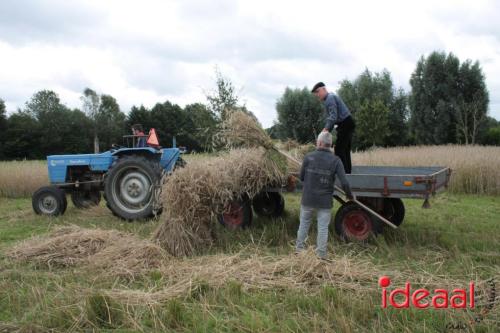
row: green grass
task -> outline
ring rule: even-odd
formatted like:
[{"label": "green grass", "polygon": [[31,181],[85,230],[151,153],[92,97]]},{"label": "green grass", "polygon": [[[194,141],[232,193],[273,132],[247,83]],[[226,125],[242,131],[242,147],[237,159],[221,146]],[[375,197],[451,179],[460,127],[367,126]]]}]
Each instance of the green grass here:
[{"label": "green grass", "polygon": [[[9,260],[2,254],[16,242],[48,232],[58,225],[75,224],[81,226],[128,231],[147,238],[160,221],[127,223],[115,218],[104,206],[88,211],[77,210],[70,203],[65,215],[59,218],[38,217],[32,213],[30,199],[0,199],[0,330],[17,328],[26,331],[81,331],[90,330],[130,332],[134,331],[229,332],[328,332],[445,332],[447,323],[454,322],[447,311],[431,310],[422,311],[412,310],[380,309],[380,292],[355,292],[326,284],[308,292],[293,289],[275,290],[246,290],[236,279],[221,288],[215,288],[205,281],[194,281],[190,292],[182,296],[154,306],[130,306],[100,294],[99,290],[120,287],[154,290],[160,287],[163,277],[155,272],[134,281],[120,279],[96,277],[95,273],[78,269],[38,268],[31,264],[17,263]],[[339,254],[356,254],[382,267],[457,278],[462,280],[500,277],[500,199],[496,197],[442,194],[431,201],[432,209],[421,209],[421,201],[405,200],[406,218],[400,229],[386,232],[367,244],[344,244],[331,232],[329,251]],[[257,250],[265,254],[286,254],[292,251],[297,229],[300,195],[286,195],[286,215],[278,220],[255,218],[252,228],[236,232],[217,227],[217,241],[206,253],[234,253]],[[498,332],[500,319],[496,310],[483,322],[468,328],[475,332]],[[316,239],[313,229],[309,239]]]}]

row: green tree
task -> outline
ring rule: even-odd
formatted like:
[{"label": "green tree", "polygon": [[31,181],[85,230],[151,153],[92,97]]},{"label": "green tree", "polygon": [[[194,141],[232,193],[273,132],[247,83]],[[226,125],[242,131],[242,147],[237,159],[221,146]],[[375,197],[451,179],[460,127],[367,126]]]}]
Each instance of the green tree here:
[{"label": "green tree", "polygon": [[63,146],[61,150],[54,152],[58,154],[65,153],[71,154],[80,153],[87,153],[92,151],[93,143],[93,138],[92,121],[87,117],[85,113],[77,109],[70,110],[65,108],[60,117],[61,131]]},{"label": "green tree", "polygon": [[37,120],[32,114],[20,110],[12,115],[7,119],[7,128],[5,132],[4,153],[6,159],[41,159],[45,158],[41,145],[42,133],[41,128]]},{"label": "green tree", "polygon": [[356,134],[357,135],[359,148],[364,149],[373,146],[381,146],[385,145],[389,130],[389,121],[390,111],[388,106],[382,100],[373,100],[371,101],[367,101],[362,104],[356,115],[357,126],[358,130]]},{"label": "green tree", "polygon": [[322,129],[324,124],[324,109],[320,102],[307,88],[299,89],[292,89],[287,87],[284,93],[277,102],[276,107],[278,115],[278,119],[279,125],[285,138],[291,138],[301,143],[314,142],[316,137]]},{"label": "green tree", "polygon": [[488,129],[484,137],[483,142],[484,144],[489,145],[493,145],[500,146],[500,125],[494,127],[492,127]]},{"label": "green tree", "polygon": [[285,140],[286,139],[286,135],[282,132],[284,132],[284,130],[282,126],[279,122],[275,122],[271,127],[266,129],[267,134],[273,139]]},{"label": "green tree", "polygon": [[[357,125],[353,141],[353,146],[357,148],[365,148],[372,145],[391,146],[404,145],[408,143],[408,130],[407,121],[408,115],[407,96],[402,88],[395,89],[389,70],[384,70],[379,73],[373,73],[366,69],[354,81],[342,80],[338,93],[351,111],[356,119]],[[373,127],[378,129],[375,139],[372,139],[368,133],[373,133]],[[365,120],[380,121],[380,124],[371,122]],[[376,113],[381,111],[381,115]]]},{"label": "green tree", "polygon": [[236,92],[236,88],[232,82],[229,78],[224,76],[216,66],[215,73],[215,82],[216,86],[215,90],[208,92],[206,96],[208,103],[209,109],[217,116],[218,120],[222,121],[226,119],[229,111],[236,109],[234,108],[241,107],[238,103],[239,102],[239,98]]},{"label": "green tree", "polygon": [[3,159],[4,155],[5,136],[5,132],[7,128],[7,124],[6,109],[4,100],[0,99],[0,159]]},{"label": "green tree", "polygon": [[[153,122],[161,144],[164,146],[170,146],[175,136],[178,141],[177,145],[186,145],[186,143],[182,140],[185,139],[183,128],[185,126],[186,118],[185,114],[179,105],[167,101],[163,103],[158,103],[151,109],[151,119]],[[183,137],[178,137],[179,133]]]},{"label": "green tree", "polygon": [[500,125],[494,127],[492,127],[488,129],[484,138],[483,143],[487,145],[500,146]]},{"label": "green tree", "polygon": [[94,148],[95,153],[99,152],[101,147],[108,150],[112,144],[120,144],[125,131],[126,119],[125,113],[121,112],[118,104],[115,98],[109,95],[103,94],[99,95],[96,91],[86,87],[81,98],[83,105],[83,110],[92,121]]},{"label": "green tree", "polygon": [[94,153],[98,153],[100,151],[99,142],[99,138],[98,134],[99,130],[98,123],[98,116],[101,102],[100,97],[95,91],[89,88],[85,88],[83,94],[81,98],[83,105],[83,110],[92,121],[93,135],[93,139]]},{"label": "green tree", "polygon": [[104,94],[100,96],[100,102],[98,112],[96,115],[97,125],[97,133],[100,146],[108,150],[113,144],[121,144],[123,135],[125,134],[125,114],[121,112],[118,104],[115,98],[109,95]]},{"label": "green tree", "polygon": [[26,104],[25,111],[31,115],[34,118],[40,121],[45,121],[56,111],[60,109],[61,105],[60,100],[58,96],[54,91],[46,90],[42,90],[35,93]]},{"label": "green tree", "polygon": [[487,145],[491,144],[489,139],[488,141],[488,134],[491,128],[500,127],[500,121],[498,121],[494,118],[489,116],[486,116],[483,120],[479,126],[478,135],[478,143]]},{"label": "green tree", "polygon": [[55,92],[47,90],[41,90],[43,91],[36,92],[26,104],[25,112],[33,118],[37,123],[41,135],[40,139],[37,143],[44,154],[54,154],[66,152],[64,138],[67,133],[67,112],[69,111],[65,106],[61,104],[58,96]]},{"label": "green tree", "polygon": [[477,143],[477,139],[480,135],[481,125],[487,117],[487,113],[489,101],[489,95],[486,86],[485,79],[478,61],[474,63],[467,59],[460,67],[459,74],[459,100],[457,108],[457,118],[458,140],[467,144],[473,144]]},{"label": "green tree", "polygon": [[411,120],[410,124],[412,135],[419,144],[471,143],[476,143],[481,125],[486,115],[489,99],[484,76],[478,62],[472,63],[469,59],[461,64],[459,59],[451,53],[447,55],[443,52],[433,52],[427,58],[423,57],[419,60],[410,80],[412,91],[410,97]]},{"label": "green tree", "polygon": [[213,146],[213,137],[217,130],[217,120],[215,114],[204,105],[200,103],[185,105],[184,111],[187,117],[185,129],[186,133],[185,135],[190,137],[193,142],[191,147],[187,147],[193,150],[197,150],[210,151]]},{"label": "green tree", "polygon": [[151,118],[151,110],[147,109],[142,105],[139,107],[133,106],[127,116],[126,122],[126,126],[127,130],[131,128],[133,124],[140,124],[144,126],[146,128],[155,128],[155,125]]},{"label": "green tree", "polygon": [[[25,139],[24,132],[30,130],[37,139],[30,149],[29,147],[25,148],[34,151],[25,155],[29,156],[35,155],[44,158],[46,155],[55,154],[86,152],[89,148],[89,136],[90,122],[86,116],[80,111],[76,110],[71,110],[62,104],[58,96],[54,91],[43,90],[34,94],[30,100],[26,103],[26,109],[22,112],[18,112],[9,126],[13,126],[12,131],[19,133],[20,136]],[[16,146],[20,147],[24,145],[14,139],[15,145],[11,145],[10,151],[13,152]],[[20,124],[24,120],[27,124]]]}]

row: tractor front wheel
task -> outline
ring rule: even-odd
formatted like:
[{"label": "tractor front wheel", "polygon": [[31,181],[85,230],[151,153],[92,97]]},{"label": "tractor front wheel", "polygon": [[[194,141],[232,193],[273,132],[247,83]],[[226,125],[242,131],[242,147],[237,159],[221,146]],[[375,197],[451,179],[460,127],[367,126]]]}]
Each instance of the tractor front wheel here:
[{"label": "tractor front wheel", "polygon": [[107,205],[115,215],[126,220],[134,220],[152,217],[155,213],[155,188],[159,185],[161,174],[161,169],[158,162],[138,156],[124,156],[119,159],[109,170],[105,177],[105,197],[107,201]]},{"label": "tractor front wheel", "polygon": [[54,186],[46,186],[39,189],[33,194],[32,199],[32,206],[36,214],[40,215],[53,216],[63,215],[67,207],[67,203],[66,196],[64,190]]}]

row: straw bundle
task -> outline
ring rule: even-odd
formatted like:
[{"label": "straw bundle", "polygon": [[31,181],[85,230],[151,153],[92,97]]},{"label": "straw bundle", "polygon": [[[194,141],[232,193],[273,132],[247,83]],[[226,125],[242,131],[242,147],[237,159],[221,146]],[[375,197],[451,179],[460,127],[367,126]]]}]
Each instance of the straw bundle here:
[{"label": "straw bundle", "polygon": [[6,256],[18,261],[32,262],[38,265],[49,267],[56,267],[83,266],[99,270],[105,270],[107,274],[115,276],[133,277],[150,269],[159,267],[168,256],[163,249],[149,241],[139,239],[132,235],[113,230],[91,229],[86,229],[75,226],[58,228],[47,236],[33,238],[17,245],[8,252]]},{"label": "straw bundle", "polygon": [[88,259],[85,263],[92,269],[96,269],[104,271],[105,275],[118,276],[131,279],[137,276],[150,271],[161,266],[163,262],[170,258],[165,251],[157,245],[147,240],[142,240],[129,236],[123,236],[121,241],[105,248]]},{"label": "straw bundle", "polygon": [[246,113],[239,111],[233,111],[222,124],[222,130],[218,133],[217,138],[229,148],[242,147],[252,148],[261,147],[268,149],[273,149],[274,145],[271,138],[269,136],[259,124],[256,119]]},{"label": "straw bundle", "polygon": [[84,229],[74,226],[58,228],[47,237],[36,237],[28,240],[17,245],[9,251],[7,255],[15,260],[24,261],[29,261],[44,266],[64,266],[73,266],[84,260],[121,239],[123,234],[117,231],[111,231],[96,229]]},{"label": "straw bundle", "polygon": [[184,168],[177,171],[167,179],[162,192],[165,211],[163,217],[165,222],[154,232],[153,239],[171,254],[177,256],[190,255],[198,249],[211,244],[213,239],[212,232],[212,221],[217,215],[222,214],[231,201],[242,199],[251,198],[268,185],[283,181],[285,173],[280,165],[263,149],[235,149],[219,156],[202,161],[193,161]]},{"label": "straw bundle", "polygon": [[272,141],[256,120],[246,113],[233,111],[222,125],[221,131],[217,135],[216,140],[230,151],[217,157],[202,161],[193,161],[186,167],[175,172],[164,184],[162,192],[164,205],[166,211],[163,217],[165,222],[156,230],[153,236],[154,241],[173,255],[178,256],[190,255],[199,249],[211,244],[213,236],[211,223],[216,216],[224,212],[225,208],[234,200],[246,200],[253,197],[267,186],[284,183],[286,174],[286,161],[273,147]]}]

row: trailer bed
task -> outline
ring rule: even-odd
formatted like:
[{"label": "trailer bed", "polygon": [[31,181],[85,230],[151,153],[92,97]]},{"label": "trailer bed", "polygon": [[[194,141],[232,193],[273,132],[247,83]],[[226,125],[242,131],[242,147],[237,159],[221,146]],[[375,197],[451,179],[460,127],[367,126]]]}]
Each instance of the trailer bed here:
[{"label": "trailer bed", "polygon": [[[381,166],[353,166],[351,174],[347,175],[348,181],[354,194],[360,197],[403,198],[422,198],[426,199],[447,187],[451,173],[451,169],[446,167],[403,167]],[[340,185],[338,178],[335,184]]]}]

